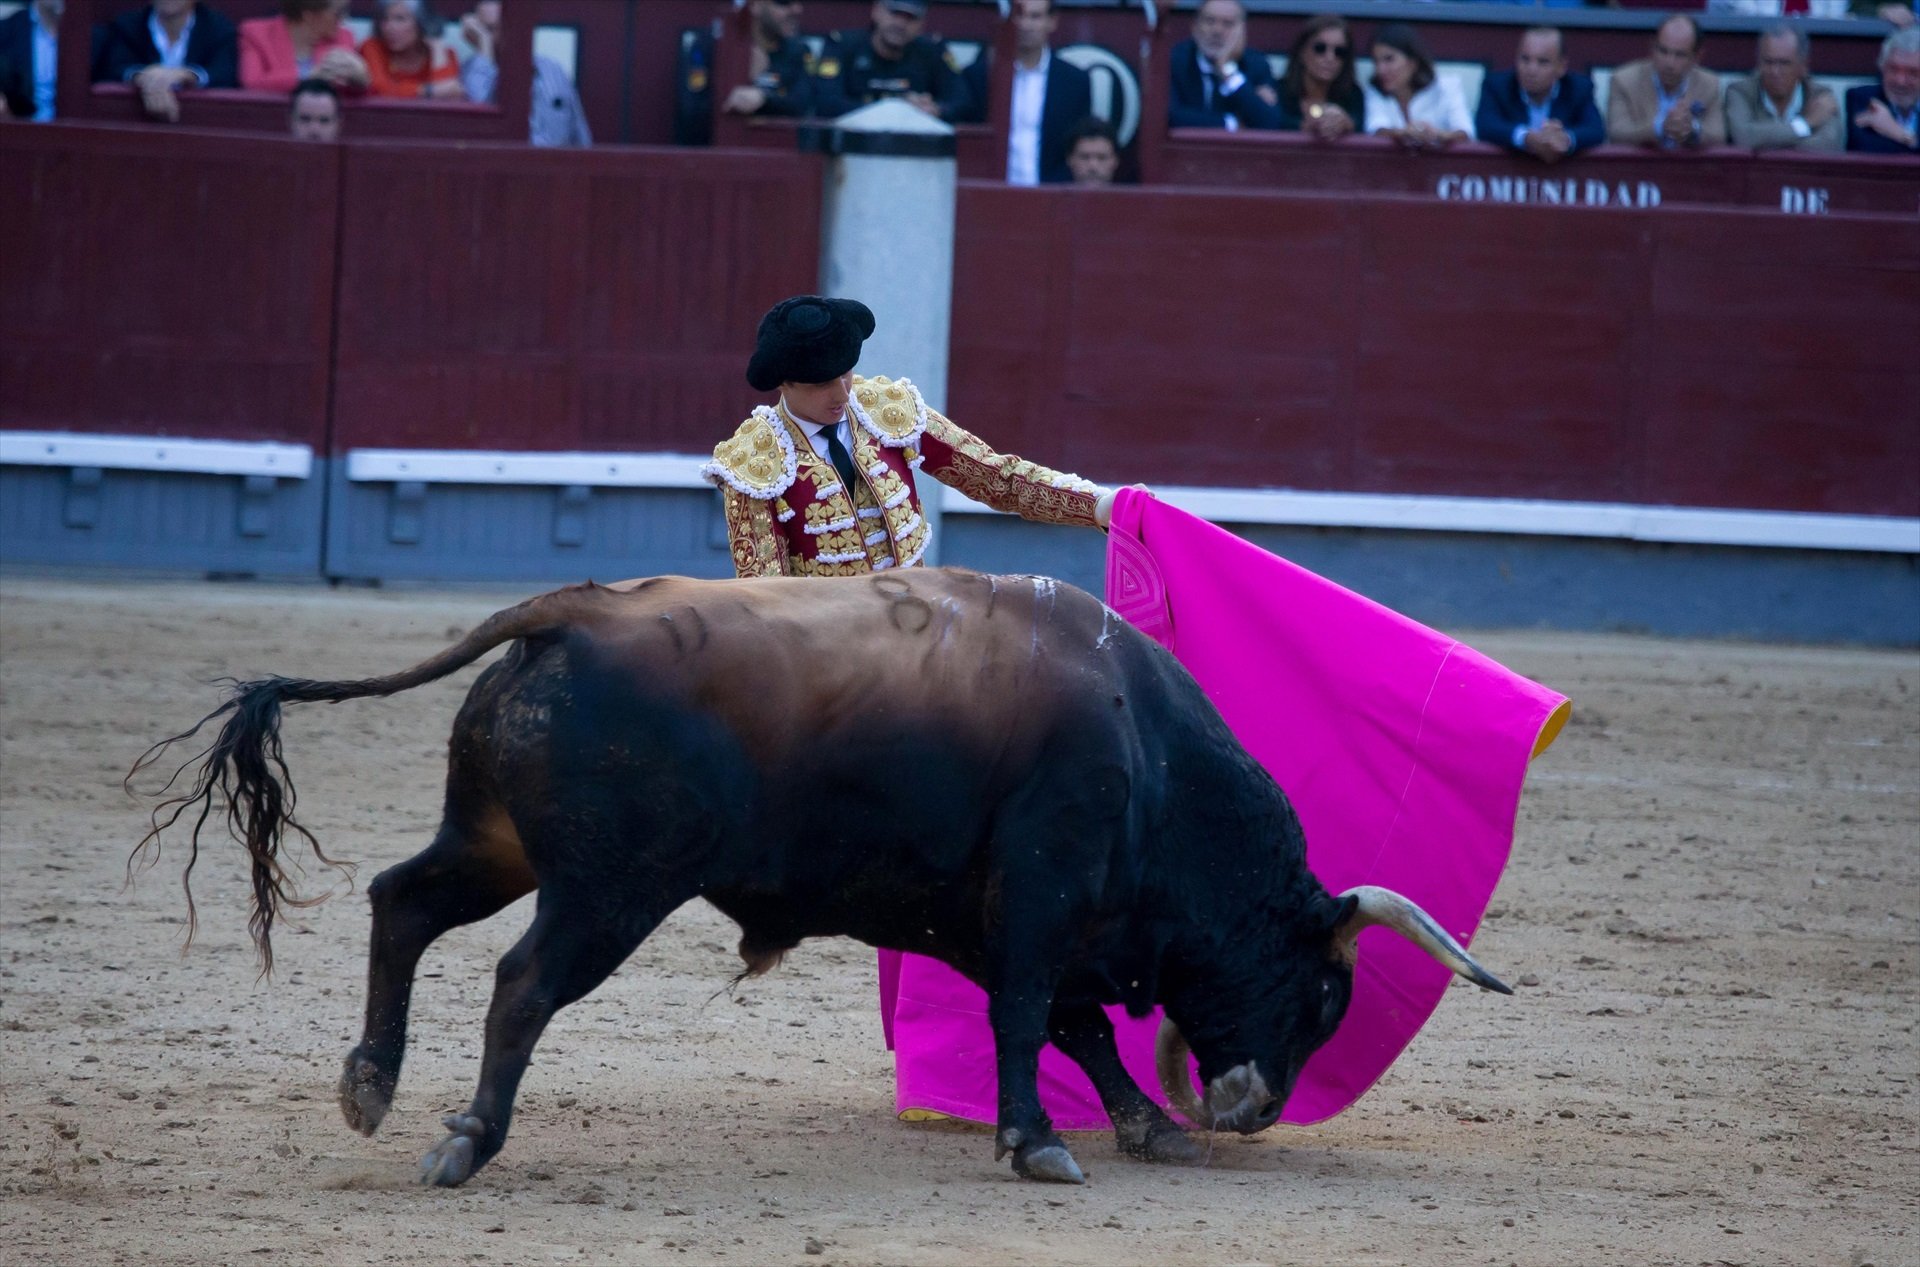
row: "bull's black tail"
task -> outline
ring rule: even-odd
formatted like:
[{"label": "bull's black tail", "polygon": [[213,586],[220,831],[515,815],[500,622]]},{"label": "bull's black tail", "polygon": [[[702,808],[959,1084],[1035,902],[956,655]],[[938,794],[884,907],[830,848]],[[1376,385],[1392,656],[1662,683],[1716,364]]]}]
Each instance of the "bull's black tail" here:
[{"label": "bull's black tail", "polygon": [[[126,786],[175,743],[195,735],[212,720],[226,718],[213,745],[181,765],[158,794],[163,798],[153,811],[150,829],[129,856],[129,874],[143,854],[157,854],[160,835],[197,806],[182,880],[188,907],[190,943],[198,922],[189,879],[198,856],[200,832],[216,811],[216,793],[224,805],[228,831],[248,851],[254,899],[249,928],[258,949],[263,976],[272,969],[271,930],[283,906],[311,906],[326,897],[300,898],[281,860],[281,845],[289,830],[305,840],[320,863],[350,875],[352,868],[327,856],[314,836],[292,816],[297,796],[283,756],[279,731],[282,704],[389,696],[447,676],[507,641],[550,634],[600,608],[609,592],[591,584],[550,593],[494,614],[454,646],[400,673],[355,681],[321,681],[271,677],[249,682],[234,682],[227,701],[189,730],[156,744],[133,765]],[[198,762],[198,771],[190,790],[168,797],[180,777]]]}]

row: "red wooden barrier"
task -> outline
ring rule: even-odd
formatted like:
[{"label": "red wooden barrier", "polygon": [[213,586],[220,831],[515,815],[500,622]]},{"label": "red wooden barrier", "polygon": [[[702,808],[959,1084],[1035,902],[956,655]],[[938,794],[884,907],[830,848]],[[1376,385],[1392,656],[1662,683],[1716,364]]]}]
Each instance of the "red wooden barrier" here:
[{"label": "red wooden barrier", "polygon": [[39,429],[298,442],[325,448],[341,150],[268,138],[57,124],[0,126],[0,224],[7,225],[0,277],[0,429]]},{"label": "red wooden barrier", "polygon": [[1818,222],[1747,211],[1597,211],[1219,191],[1010,189],[983,182],[962,183],[950,392],[955,416],[1003,446],[1098,478],[1178,484],[1570,499],[1903,515],[1920,514],[1920,431],[1911,422],[1920,369],[1896,347],[1920,272],[1920,233],[1896,220],[1834,216]]},{"label": "red wooden barrier", "polygon": [[743,379],[758,318],[779,298],[817,288],[821,195],[819,161],[804,156],[655,150],[559,152],[502,146],[445,149],[401,141],[348,146],[344,182],[334,441],[336,452],[357,446],[545,450],[706,450],[758,401]]},{"label": "red wooden barrier", "polygon": [[1421,195],[1454,201],[1544,203],[1550,205],[1649,207],[1677,203],[1759,206],[1796,213],[1843,212],[1920,215],[1920,163],[1898,156],[1773,154],[1726,148],[1695,154],[1672,154],[1631,147],[1601,146],[1552,167],[1487,144],[1467,143],[1436,151],[1411,151],[1378,137],[1351,136],[1329,145],[1297,134],[1174,129],[1146,159],[1151,183],[1312,191],[1344,190]]}]

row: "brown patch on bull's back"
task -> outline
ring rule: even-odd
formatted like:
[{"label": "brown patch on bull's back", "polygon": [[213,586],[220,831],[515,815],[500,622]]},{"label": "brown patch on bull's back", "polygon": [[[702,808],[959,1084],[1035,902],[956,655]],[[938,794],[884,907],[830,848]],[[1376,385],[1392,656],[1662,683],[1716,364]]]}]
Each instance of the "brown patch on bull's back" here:
[{"label": "brown patch on bull's back", "polygon": [[476,858],[484,859],[503,884],[528,889],[536,887],[537,881],[517,828],[503,807],[495,806],[481,814],[475,822],[466,826],[465,831],[469,853]]}]

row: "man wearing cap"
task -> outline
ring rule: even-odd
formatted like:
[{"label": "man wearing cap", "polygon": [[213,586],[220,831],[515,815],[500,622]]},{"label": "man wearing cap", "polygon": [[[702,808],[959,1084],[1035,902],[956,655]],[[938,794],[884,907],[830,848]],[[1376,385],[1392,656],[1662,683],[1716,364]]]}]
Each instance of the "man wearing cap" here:
[{"label": "man wearing cap", "polygon": [[995,451],[928,406],[910,381],[852,375],[863,341],[875,329],[872,311],[856,300],[800,295],[777,304],[761,321],[746,377],[755,391],[780,392],[776,405],[757,407],[700,471],[723,492],[729,539],[737,575],[854,576],[917,564],[927,549],[931,530],[921,514],[914,473],[920,469],[977,501],[1034,521],[1105,528],[1114,491]]},{"label": "man wearing cap", "polygon": [[874,0],[868,30],[841,31],[830,39],[815,66],[814,105],[817,115],[830,118],[884,98],[899,98],[949,123],[965,120],[971,109],[970,93],[942,41],[921,33],[927,8],[926,0]]}]

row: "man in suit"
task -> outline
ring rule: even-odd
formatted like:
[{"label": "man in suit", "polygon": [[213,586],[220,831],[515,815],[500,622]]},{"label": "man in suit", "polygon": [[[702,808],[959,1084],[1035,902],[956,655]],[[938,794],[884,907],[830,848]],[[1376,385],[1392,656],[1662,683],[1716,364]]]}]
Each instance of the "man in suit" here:
[{"label": "man in suit", "polygon": [[1553,27],[1535,27],[1523,32],[1516,55],[1515,70],[1490,74],[1484,82],[1476,117],[1476,133],[1479,140],[1530,155],[1550,164],[1607,139],[1589,78],[1568,70],[1563,34]]},{"label": "man in suit", "polygon": [[1173,127],[1280,129],[1281,125],[1278,94],[1266,56],[1246,49],[1246,14],[1240,0],[1203,0],[1193,20],[1192,37],[1175,46],[1171,53],[1171,101],[1169,120]]},{"label": "man in suit", "polygon": [[155,0],[143,9],[124,13],[97,29],[91,77],[93,82],[123,82],[133,85],[149,118],[170,122],[179,120],[178,90],[195,87],[238,88],[238,29],[224,16],[192,0]]},{"label": "man in suit", "polygon": [[829,40],[815,66],[814,106],[817,116],[832,118],[884,98],[899,98],[949,123],[962,119],[971,107],[964,82],[943,41],[922,34],[927,6],[926,0],[874,0],[868,30],[841,31]]},{"label": "man in suit", "polygon": [[0,119],[47,121],[54,118],[58,28],[65,0],[35,0],[0,21]]},{"label": "man in suit", "polygon": [[1608,139],[1615,143],[1683,151],[1728,143],[1719,77],[1699,67],[1700,30],[1694,19],[1681,13],[1668,17],[1656,30],[1649,57],[1621,66],[1611,79],[1607,117]]},{"label": "man in suit", "polygon": [[1836,151],[1842,148],[1845,124],[1834,91],[1812,80],[1808,73],[1808,38],[1799,25],[1781,23],[1762,32],[1758,39],[1756,75],[1729,84],[1725,105],[1731,143],[1756,149],[1795,149],[1807,151]]},{"label": "man in suit", "polygon": [[1845,146],[1849,151],[1913,155],[1920,147],[1920,27],[1910,26],[1891,34],[1883,43],[1879,59],[1880,83],[1852,88],[1846,94],[1845,114],[1849,121]]},{"label": "man in suit", "polygon": [[[1059,21],[1052,0],[1014,0],[1011,16],[1016,34],[1006,178],[1009,184],[1065,183],[1073,179],[1067,165],[1068,131],[1092,112],[1091,81],[1087,72],[1051,54],[1050,41]],[[963,74],[972,105],[968,118],[976,122],[986,118],[989,87],[988,56],[977,57]]]}]

